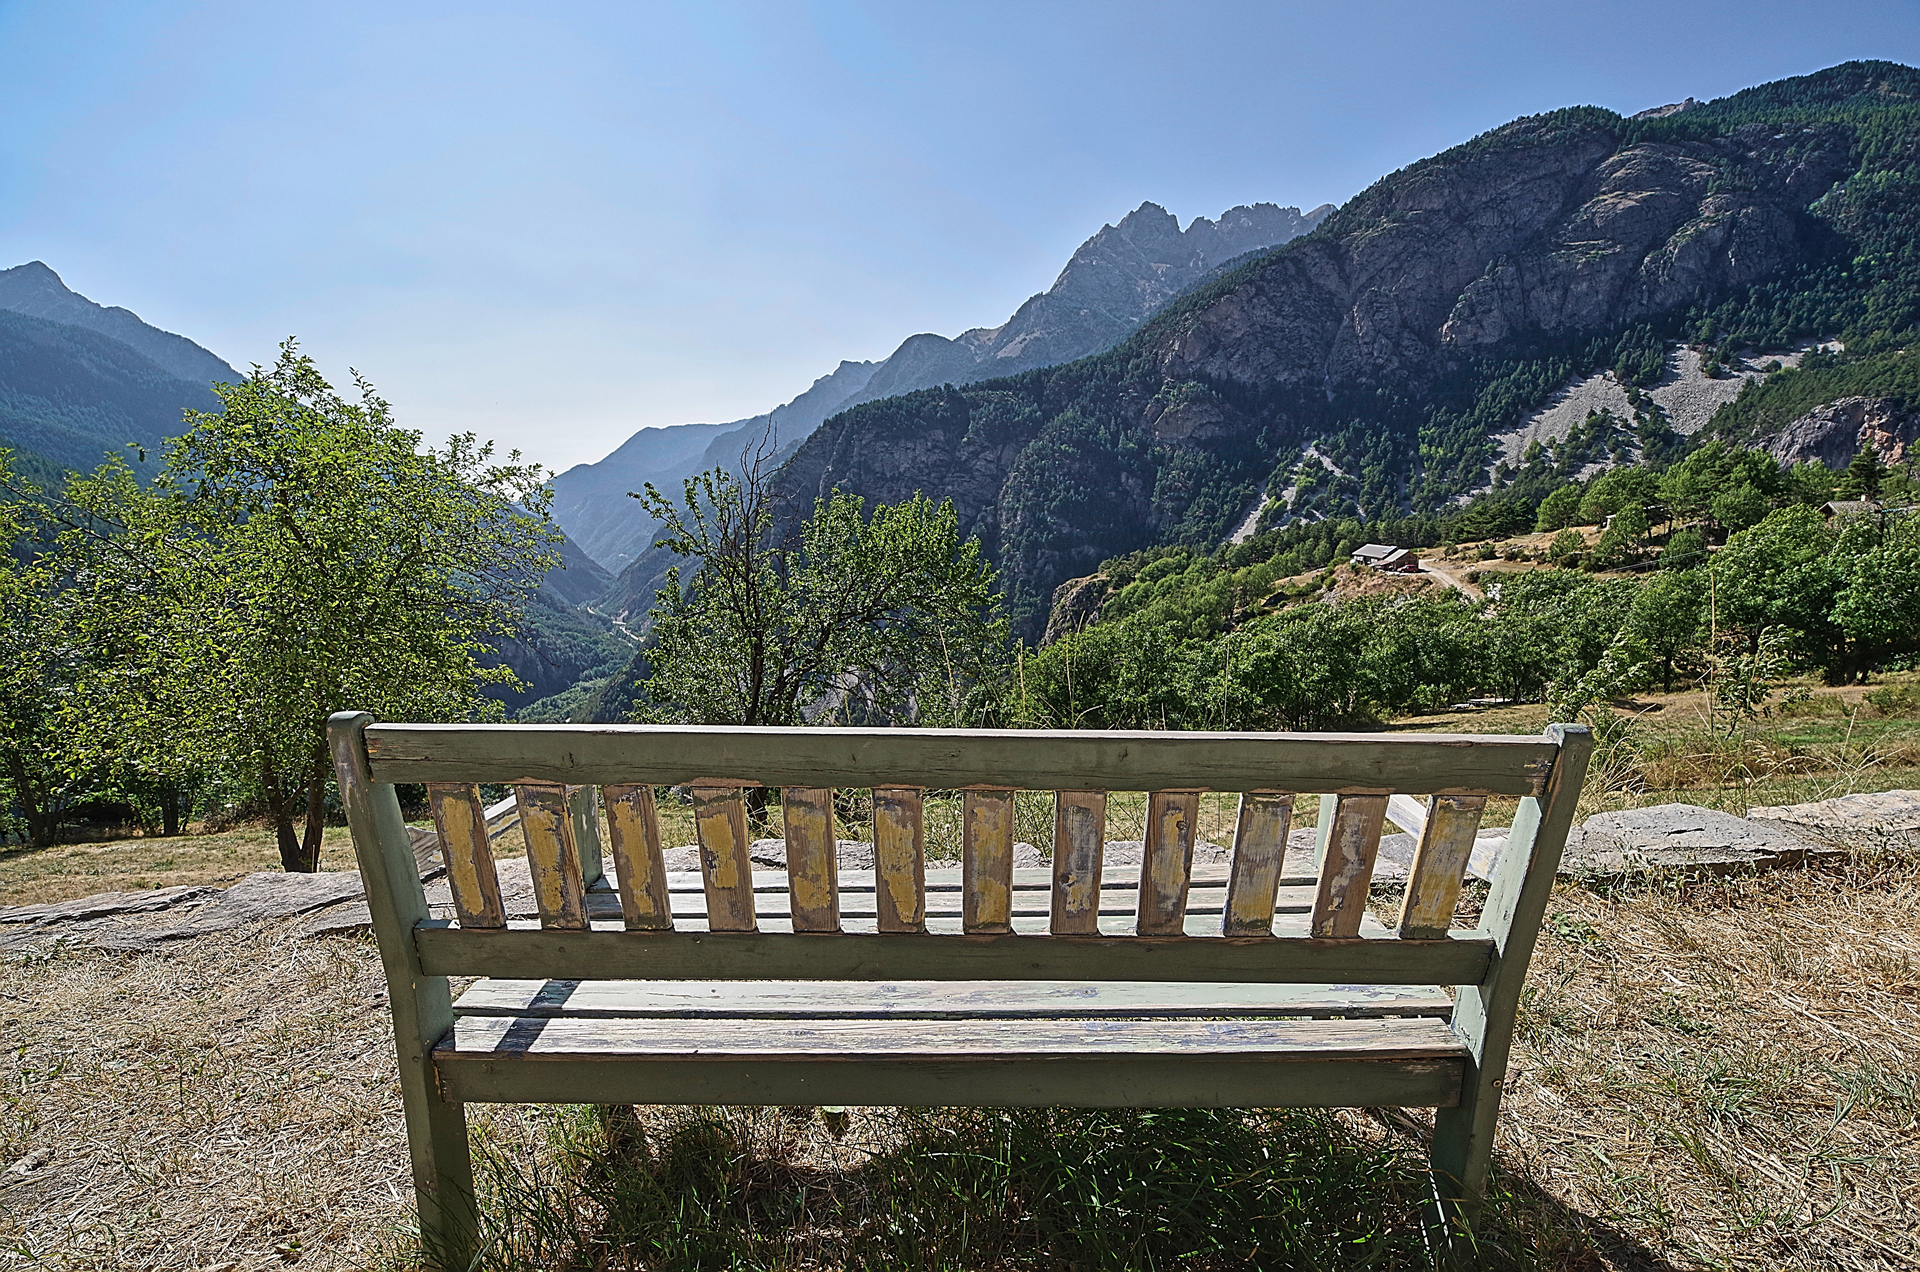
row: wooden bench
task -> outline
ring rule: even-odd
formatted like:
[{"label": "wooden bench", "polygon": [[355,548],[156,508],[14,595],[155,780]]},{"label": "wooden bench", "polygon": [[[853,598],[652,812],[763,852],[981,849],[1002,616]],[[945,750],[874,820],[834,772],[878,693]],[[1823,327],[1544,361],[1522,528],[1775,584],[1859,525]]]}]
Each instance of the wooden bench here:
[{"label": "wooden bench", "polygon": [[[1433,1107],[1436,1214],[1466,1217],[1485,1183],[1516,1006],[1591,749],[1585,728],[1555,725],[1540,737],[375,724],[367,714],[339,713],[329,723],[332,750],[388,981],[424,1248],[439,1266],[465,1267],[476,1223],[463,1104],[474,1101],[691,1104]],[[489,847],[481,783],[514,787],[539,922],[509,920]],[[427,784],[458,921],[431,918],[394,787]],[[1450,928],[1487,797],[1520,798],[1477,928]],[[1388,818],[1419,836],[1397,925],[1388,929],[1365,912],[1380,836]],[[664,870],[655,788],[690,792],[703,870],[676,876]],[[1055,792],[1052,867],[1014,870],[1014,791]],[[833,791],[871,790],[875,870],[837,869]],[[1210,872],[1191,869],[1201,792],[1240,794],[1230,865]],[[1107,792],[1148,792],[1143,865],[1104,866]],[[922,795],[961,790],[964,857],[958,869],[926,868]],[[780,791],[788,871],[754,871],[743,790]],[[1315,871],[1284,872],[1294,799],[1320,794]],[[448,977],[486,977],[453,1001]]]}]

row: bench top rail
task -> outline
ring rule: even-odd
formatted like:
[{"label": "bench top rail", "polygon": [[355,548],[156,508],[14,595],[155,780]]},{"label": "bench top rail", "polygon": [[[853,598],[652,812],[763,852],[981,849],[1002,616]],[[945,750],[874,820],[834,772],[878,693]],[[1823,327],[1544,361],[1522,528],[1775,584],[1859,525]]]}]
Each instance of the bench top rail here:
[{"label": "bench top rail", "polygon": [[737,728],[630,725],[463,725],[375,723],[363,733],[373,781],[381,783],[435,782],[695,785],[733,784],[787,787],[1153,791],[1176,790],[1538,795],[1559,749],[1551,739],[1537,736],[810,728]]}]

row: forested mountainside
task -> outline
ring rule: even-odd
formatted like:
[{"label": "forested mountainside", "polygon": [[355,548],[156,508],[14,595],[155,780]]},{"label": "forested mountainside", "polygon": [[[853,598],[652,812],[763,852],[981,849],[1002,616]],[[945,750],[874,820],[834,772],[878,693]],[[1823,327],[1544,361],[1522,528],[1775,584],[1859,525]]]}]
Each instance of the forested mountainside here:
[{"label": "forested mountainside", "polygon": [[155,458],[164,438],[179,434],[183,409],[217,410],[218,402],[207,381],[187,381],[174,376],[125,342],[82,327],[23,315],[0,307],[0,444],[26,456],[26,465],[43,481],[64,469],[91,470],[111,451],[137,462],[139,447]]},{"label": "forested mountainside", "polygon": [[242,376],[224,361],[188,338],[150,326],[126,308],[102,306],[68,288],[56,272],[38,260],[0,271],[0,309],[94,331],[124,343],[177,379],[198,383],[238,381]]},{"label": "forested mountainside", "polygon": [[[1332,210],[1328,205],[1308,211],[1262,203],[1232,208],[1216,220],[1197,218],[1182,231],[1176,217],[1153,203],[1144,203],[1115,225],[1106,225],[1079,247],[1048,291],[1033,296],[1000,327],[972,329],[952,339],[932,334],[911,335],[886,360],[842,363],[794,400],[764,415],[723,425],[691,425],[643,430],[602,461],[568,470],[555,483],[555,511],[563,527],[603,564],[618,571],[644,551],[658,526],[637,502],[623,496],[650,481],[673,494],[691,474],[716,467],[737,468],[743,452],[767,438],[778,452],[792,449],[830,416],[851,406],[934,385],[964,384],[1077,359],[1109,347],[1134,331],[1176,296],[1234,259],[1309,232]],[[701,435],[708,443],[698,454],[684,453],[685,442]]]},{"label": "forested mountainside", "polygon": [[[1574,376],[1609,368],[1627,386],[1650,385],[1666,374],[1669,341],[1687,340],[1715,361],[1823,337],[1843,341],[1840,365],[1891,355],[1911,340],[1920,317],[1920,72],[1888,62],[1855,62],[1679,110],[1630,118],[1588,106],[1522,119],[1380,180],[1303,236],[1190,291],[1113,350],[1067,365],[965,386],[943,386],[856,406],[831,419],[801,446],[778,480],[781,493],[798,505],[837,487],[890,503],[920,492],[951,498],[1002,566],[1014,616],[1036,637],[1053,587],[1108,558],[1157,543],[1217,543],[1258,496],[1290,486],[1305,454],[1342,476],[1350,509],[1371,519],[1435,512],[1490,480],[1491,435],[1532,411]],[[1635,453],[1682,448],[1655,411],[1630,439]]]}]

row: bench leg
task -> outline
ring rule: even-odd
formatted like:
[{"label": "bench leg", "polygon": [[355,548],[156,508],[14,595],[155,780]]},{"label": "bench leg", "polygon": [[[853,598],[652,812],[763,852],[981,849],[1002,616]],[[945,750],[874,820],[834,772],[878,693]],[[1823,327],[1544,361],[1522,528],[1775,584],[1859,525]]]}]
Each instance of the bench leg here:
[{"label": "bench leg", "polygon": [[420,1226],[421,1247],[427,1267],[438,1272],[467,1272],[473,1258],[478,1218],[464,1106],[441,1098],[428,1063],[424,1083],[402,1080],[403,1096]]},{"label": "bench leg", "polygon": [[1470,1067],[1459,1107],[1437,1109],[1430,1157],[1435,1200],[1429,1217],[1430,1227],[1449,1235],[1471,1225],[1483,1197],[1489,1173],[1500,1100],[1499,1082],[1484,1082],[1479,1066]]}]

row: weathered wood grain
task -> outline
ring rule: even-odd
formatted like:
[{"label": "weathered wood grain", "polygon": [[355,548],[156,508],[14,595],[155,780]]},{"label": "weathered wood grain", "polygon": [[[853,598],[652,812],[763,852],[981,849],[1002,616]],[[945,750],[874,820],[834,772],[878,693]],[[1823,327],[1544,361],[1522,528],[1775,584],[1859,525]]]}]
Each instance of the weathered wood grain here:
[{"label": "weathered wood grain", "polygon": [[783,793],[783,816],[792,923],[796,931],[828,933],[839,931],[840,921],[832,789],[809,787],[786,787]]},{"label": "weathered wood grain", "polygon": [[716,932],[747,932],[756,929],[749,839],[740,787],[698,786],[691,788],[696,834],[699,842],[709,927]]},{"label": "weathered wood grain", "polygon": [[1422,1016],[1446,1019],[1453,1001],[1439,986],[1257,985],[1223,983],[1009,982],[728,982],[544,981],[487,979],[475,983],[454,1003],[455,1012],[465,1015],[649,1018],[715,1018],[930,1020],[934,1019],[1339,1017]]},{"label": "weathered wood grain", "polygon": [[593,786],[571,785],[567,787],[569,812],[573,829],[573,841],[579,858],[582,881],[588,889],[606,885],[600,830],[599,789]]},{"label": "weathered wood grain", "polygon": [[1318,1055],[1215,1058],[1211,1056],[1099,1055],[959,1062],[899,1057],[859,1061],[806,1057],[769,1064],[763,1057],[714,1056],[655,1058],[560,1053],[535,1056],[451,1051],[436,1054],[438,1073],[451,1099],[467,1102],[498,1101],[563,1103],[949,1106],[1200,1107],[1447,1107],[1459,1101],[1464,1062],[1455,1057],[1364,1059]]},{"label": "weathered wood grain", "polygon": [[1099,791],[1056,791],[1055,837],[1051,899],[1051,931],[1056,934],[1096,934],[1101,908],[1102,859],[1105,837],[1106,793]]},{"label": "weathered wood grain", "polygon": [[1149,794],[1143,859],[1141,868],[1137,930],[1140,935],[1172,935],[1184,931],[1189,881],[1198,817],[1199,793],[1190,791],[1156,791]]},{"label": "weathered wood grain", "polygon": [[614,862],[625,926],[632,930],[664,930],[674,926],[654,792],[650,785],[615,785],[601,788],[609,829],[608,843]]},{"label": "weathered wood grain", "polygon": [[1426,822],[1428,805],[1425,798],[1402,793],[1394,793],[1388,799],[1387,818],[1402,830],[1416,836],[1421,835]]},{"label": "weathered wood grain", "polygon": [[835,936],[783,933],[567,931],[511,927],[503,931],[469,931],[431,920],[415,927],[415,942],[427,974],[490,976],[518,979],[767,980],[981,980],[1230,981],[1261,984],[1300,983],[1450,985],[1477,984],[1489,965],[1492,940],[1466,933],[1428,942],[1362,936],[1348,939],[895,934]]},{"label": "weathered wood grain", "polygon": [[1357,933],[1363,916],[1385,817],[1387,799],[1385,795],[1337,795],[1325,843],[1311,930],[1315,937],[1348,937]]},{"label": "weathered wood grain", "polygon": [[1259,792],[1242,795],[1238,811],[1229,885],[1224,899],[1223,936],[1252,936],[1270,933],[1288,840],[1294,796],[1287,793]]},{"label": "weathered wood grain", "polygon": [[926,930],[926,886],[923,797],[920,789],[875,787],[872,792],[873,822],[876,865],[876,901],[879,931],[886,933],[916,933]]},{"label": "weathered wood grain", "polygon": [[1393,791],[1519,795],[1537,793],[1556,751],[1545,738],[1490,735],[1425,735],[803,728],[768,729],[630,725],[390,725],[369,726],[367,744],[376,781],[512,781],[523,776],[579,784],[689,784],[701,779],[783,786],[1150,790],[1188,788],[1240,791],[1285,787],[1302,792]]},{"label": "weathered wood grain", "polygon": [[473,928],[504,928],[506,917],[493,858],[483,803],[477,785],[457,783],[437,783],[428,785],[429,800],[454,901],[455,912],[463,926]]},{"label": "weathered wood grain", "polygon": [[588,925],[581,868],[573,840],[573,819],[566,787],[557,783],[519,783],[514,787],[527,848],[530,876],[543,927],[572,930],[586,929]]},{"label": "weathered wood grain", "polygon": [[1398,926],[1401,936],[1415,939],[1432,939],[1444,934],[1450,925],[1486,801],[1483,796],[1434,796],[1430,802],[1410,870]]},{"label": "weathered wood grain", "polygon": [[1010,790],[967,790],[962,799],[963,840],[963,930],[969,933],[1003,933],[1011,931],[1011,894],[1014,809],[1014,792]]}]

